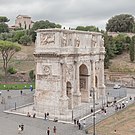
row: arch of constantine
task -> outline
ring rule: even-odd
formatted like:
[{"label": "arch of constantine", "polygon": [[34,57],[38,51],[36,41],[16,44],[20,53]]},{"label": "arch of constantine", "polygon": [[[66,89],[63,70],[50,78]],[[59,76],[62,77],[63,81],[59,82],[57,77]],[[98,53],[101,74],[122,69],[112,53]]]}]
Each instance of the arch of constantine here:
[{"label": "arch of constantine", "polygon": [[73,109],[83,103],[87,103],[92,102],[91,98],[92,94],[92,90],[94,90],[96,99],[100,98],[105,96],[104,75],[104,56],[105,54],[104,41],[101,33],[93,32],[85,32],[72,30],[58,29],[43,29],[37,31],[36,45],[34,54],[36,63],[36,89],[34,99],[34,105],[35,109],[43,113],[48,111],[52,115],[64,115],[68,113]]}]

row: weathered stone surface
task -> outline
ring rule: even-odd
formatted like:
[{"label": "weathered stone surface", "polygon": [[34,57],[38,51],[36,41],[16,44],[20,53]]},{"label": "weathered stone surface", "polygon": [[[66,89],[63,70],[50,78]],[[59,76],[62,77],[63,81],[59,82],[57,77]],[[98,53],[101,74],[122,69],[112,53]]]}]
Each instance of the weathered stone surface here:
[{"label": "weathered stone surface", "polygon": [[101,33],[97,33],[77,31],[72,30],[52,29],[45,29],[43,30],[37,30],[37,36],[36,45],[34,54],[37,65],[36,66],[36,83],[35,104],[35,108],[38,108],[38,111],[46,112],[50,112],[50,114],[65,115],[72,109],[83,102],[90,102],[90,90],[94,89],[96,96],[97,100],[101,95],[105,95],[104,78],[104,56],[105,52],[104,43]]}]

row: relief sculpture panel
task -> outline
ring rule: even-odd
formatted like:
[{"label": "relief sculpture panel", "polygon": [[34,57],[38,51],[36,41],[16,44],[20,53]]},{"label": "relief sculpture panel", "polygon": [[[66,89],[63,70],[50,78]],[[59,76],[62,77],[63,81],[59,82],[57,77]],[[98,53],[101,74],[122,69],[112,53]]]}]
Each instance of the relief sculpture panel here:
[{"label": "relief sculpture panel", "polygon": [[69,80],[73,78],[73,65],[69,64],[71,65],[67,65],[66,68],[66,74],[68,80],[69,78]]},{"label": "relief sculpture panel", "polygon": [[67,34],[65,33],[64,32],[61,40],[62,40],[61,43],[62,41],[62,45],[63,47],[67,46]]},{"label": "relief sculpture panel", "polygon": [[80,40],[78,36],[75,40],[75,47],[79,47],[80,45]]},{"label": "relief sculpture panel", "polygon": [[92,40],[91,38],[92,46],[92,47],[96,47],[97,41],[97,40],[95,35],[92,35]]},{"label": "relief sculpture panel", "polygon": [[54,43],[55,45],[55,34],[51,33],[41,33],[40,36],[40,44],[43,45],[48,45],[46,44]]},{"label": "relief sculpture panel", "polygon": [[47,76],[52,74],[51,71],[52,73],[51,68],[51,66],[47,65],[43,65],[43,69],[44,75],[48,75]]}]

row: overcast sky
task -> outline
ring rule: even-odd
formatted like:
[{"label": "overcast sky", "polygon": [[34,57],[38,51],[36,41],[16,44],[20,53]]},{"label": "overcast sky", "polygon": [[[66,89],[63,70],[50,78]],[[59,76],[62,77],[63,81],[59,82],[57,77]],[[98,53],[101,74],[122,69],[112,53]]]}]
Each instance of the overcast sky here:
[{"label": "overcast sky", "polygon": [[93,25],[100,28],[100,29],[104,29],[108,19],[115,15],[122,14],[130,14],[134,16],[135,14],[135,0],[0,0],[0,15],[3,16],[7,16],[10,20],[10,24],[14,24],[15,23],[15,19],[17,15],[27,15],[31,16],[33,21],[42,20],[48,20],[57,23],[61,24],[62,26],[71,27],[75,27],[81,25],[85,26],[89,25]]}]

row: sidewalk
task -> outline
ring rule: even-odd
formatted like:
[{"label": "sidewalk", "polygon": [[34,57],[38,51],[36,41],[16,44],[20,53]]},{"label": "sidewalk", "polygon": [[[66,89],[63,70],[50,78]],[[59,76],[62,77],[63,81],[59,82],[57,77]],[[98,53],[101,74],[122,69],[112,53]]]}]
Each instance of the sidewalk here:
[{"label": "sidewalk", "polygon": [[[96,111],[95,113],[96,117],[95,115],[96,119],[96,124],[109,117],[116,113],[115,107],[113,105],[109,107],[107,107],[105,108],[107,113],[106,114],[101,111],[101,109],[97,110]],[[85,128],[82,129],[85,130],[86,130],[92,126],[93,126],[93,113],[90,114],[80,119],[81,124],[85,118],[85,125],[86,123]],[[126,98],[120,99],[119,102],[118,100],[116,104],[120,104],[124,101],[126,103],[126,107],[117,111],[117,112],[122,110],[126,108],[128,106],[134,103],[135,101],[135,100],[131,99],[133,100],[129,100],[129,97],[124,97]],[[128,99],[128,105],[126,102]]]}]

